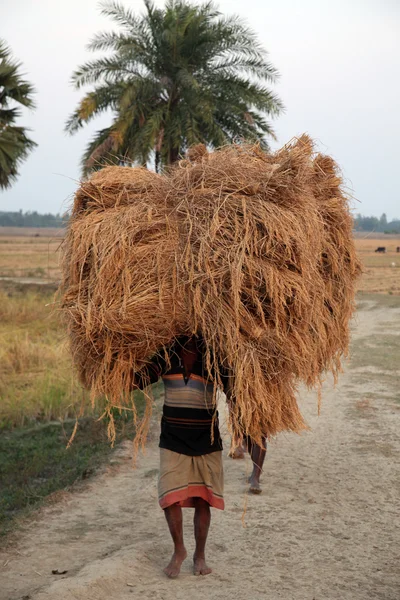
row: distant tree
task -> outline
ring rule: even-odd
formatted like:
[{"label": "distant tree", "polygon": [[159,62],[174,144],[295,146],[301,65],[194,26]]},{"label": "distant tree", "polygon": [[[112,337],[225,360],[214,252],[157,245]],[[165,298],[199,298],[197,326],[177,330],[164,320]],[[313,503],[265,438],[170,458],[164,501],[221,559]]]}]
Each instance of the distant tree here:
[{"label": "distant tree", "polygon": [[378,230],[379,224],[379,219],[376,217],[365,217],[360,214],[358,214],[354,221],[355,225],[355,228],[358,229],[368,231],[374,231]]},{"label": "distant tree", "polygon": [[393,219],[388,225],[391,229],[395,230],[398,232],[400,232],[400,219]]},{"label": "distant tree", "polygon": [[33,86],[21,77],[20,70],[21,64],[12,59],[10,50],[6,45],[4,41],[0,40],[0,188],[9,188],[17,177],[20,164],[25,160],[29,153],[37,144],[27,136],[27,129],[16,125],[16,120],[21,114],[18,105],[34,108],[32,97],[34,90]]},{"label": "distant tree", "polygon": [[356,230],[367,231],[388,232],[395,233],[400,232],[400,220],[396,219],[389,222],[387,221],[387,217],[385,213],[379,218],[372,216],[368,217],[358,214],[354,219],[354,225]]},{"label": "distant tree", "polygon": [[36,211],[23,213],[22,210],[16,212],[12,212],[0,211],[0,226],[27,227],[61,227],[65,226],[67,218],[63,217],[58,214],[54,215],[50,213],[44,214],[40,214]]},{"label": "distant tree", "polygon": [[106,56],[86,63],[73,74],[73,82],[78,90],[86,84],[95,84],[94,89],[85,95],[67,122],[66,129],[71,135],[102,112],[111,109],[113,113],[112,125],[98,132],[87,147],[82,160],[83,172],[121,161],[130,164],[137,161],[144,165],[154,156],[156,170],[177,160],[189,145],[202,142],[214,147],[237,139],[256,140],[267,146],[266,137],[274,135],[266,116],[279,114],[283,108],[281,102],[266,85],[276,80],[277,70],[266,60],[266,53],[258,42],[255,34],[236,17],[223,17],[212,2],[197,6],[181,0],[167,0],[165,8],[156,8],[150,0],[144,0],[146,13],[140,17],[116,2],[102,3],[102,14],[111,17],[121,28],[119,32],[101,33],[95,36],[89,45],[91,51],[112,51]]}]

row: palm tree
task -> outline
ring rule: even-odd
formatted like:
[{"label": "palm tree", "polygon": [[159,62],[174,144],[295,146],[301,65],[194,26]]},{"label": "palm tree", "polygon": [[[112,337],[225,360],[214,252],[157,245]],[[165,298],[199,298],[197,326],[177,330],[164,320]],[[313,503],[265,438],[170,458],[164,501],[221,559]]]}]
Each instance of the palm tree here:
[{"label": "palm tree", "polygon": [[4,41],[0,40],[0,189],[8,188],[17,177],[20,164],[24,161],[29,153],[37,144],[27,136],[27,129],[14,124],[21,113],[19,108],[13,105],[17,104],[31,108],[35,107],[31,96],[35,90],[31,84],[23,79],[19,72],[21,64],[12,59],[10,50],[6,45]]},{"label": "palm tree", "polygon": [[268,89],[267,84],[276,80],[277,72],[269,62],[254,33],[235,17],[223,17],[212,2],[195,7],[182,0],[168,0],[164,9],[157,9],[150,0],[144,0],[146,14],[138,17],[130,10],[113,1],[102,4],[102,14],[111,17],[120,27],[120,32],[98,33],[87,47],[92,51],[112,51],[108,55],[86,63],[73,73],[73,82],[77,90],[86,84],[94,84],[93,90],[86,94],[67,122],[66,129],[71,135],[102,112],[111,109],[113,113],[112,125],[97,132],[84,153],[82,163],[84,173],[111,163],[131,164],[136,161],[146,165],[154,155],[156,171],[160,166],[174,163],[189,145],[201,142],[214,147],[239,139],[256,140],[267,146],[265,135],[275,135],[265,115],[277,115],[283,109],[280,100]]}]

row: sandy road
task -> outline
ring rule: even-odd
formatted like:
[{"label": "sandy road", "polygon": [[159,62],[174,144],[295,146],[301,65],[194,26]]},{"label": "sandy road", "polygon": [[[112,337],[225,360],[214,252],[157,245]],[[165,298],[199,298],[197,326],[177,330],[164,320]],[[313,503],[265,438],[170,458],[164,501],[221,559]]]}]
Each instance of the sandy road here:
[{"label": "sandy road", "polygon": [[[312,431],[301,436],[283,435],[269,445],[264,480],[264,493],[259,497],[247,496],[245,478],[250,469],[250,462],[225,459],[226,511],[213,511],[208,560],[215,572],[204,578],[193,578],[188,557],[178,580],[167,580],[161,571],[172,551],[163,515],[157,504],[156,479],[158,464],[157,439],[151,440],[145,457],[140,458],[137,470],[132,472],[129,445],[118,451],[118,465],[94,478],[80,491],[69,495],[56,504],[41,511],[18,536],[17,542],[0,554],[0,600],[176,600],[227,600],[232,598],[302,600],[398,600],[400,596],[399,550],[400,546],[398,495],[400,486],[399,462],[400,438],[400,403],[377,384],[369,381],[364,369],[360,371],[350,365],[336,390],[326,384],[321,418],[317,418],[315,395],[303,393],[301,402]],[[370,340],[384,332],[400,333],[400,308],[372,307],[371,303],[363,302],[354,334],[355,341]],[[189,557],[193,551],[191,509],[185,511],[185,527]],[[51,575],[52,569],[67,570],[66,575]],[[244,504],[247,511],[242,522]],[[363,396],[368,388],[368,399]]]}]

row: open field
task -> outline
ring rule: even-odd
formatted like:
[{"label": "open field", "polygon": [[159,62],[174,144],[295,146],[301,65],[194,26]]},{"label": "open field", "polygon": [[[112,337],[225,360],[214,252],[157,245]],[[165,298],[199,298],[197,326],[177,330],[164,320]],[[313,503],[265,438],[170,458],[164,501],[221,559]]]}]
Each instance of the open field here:
[{"label": "open field", "polygon": [[56,236],[52,237],[4,236],[0,236],[0,278],[24,278],[41,279],[51,281],[58,281],[60,276],[59,261],[59,250],[62,239]]},{"label": "open field", "polygon": [[[41,282],[58,282],[60,277],[59,252],[63,230],[54,230],[50,232],[45,229],[40,229],[40,237],[35,237],[32,233],[16,236],[14,232],[17,228],[0,228],[0,279],[7,278]],[[400,253],[396,253],[396,247],[400,245],[400,236],[370,233],[358,233],[355,238],[356,246],[361,258],[364,268],[364,273],[359,285],[359,292],[400,294]],[[382,246],[387,248],[386,254],[379,254],[374,252],[377,246]],[[7,235],[2,230],[14,230]],[[27,229],[21,228],[25,233]]]},{"label": "open field", "polygon": [[[1,600],[66,600],[99,600],[140,598],[144,600],[182,600],[194,594],[207,600],[229,600],[233,598],[299,600],[398,600],[400,591],[398,568],[399,529],[395,527],[399,491],[398,458],[400,450],[399,340],[400,296],[385,294],[364,294],[359,297],[357,317],[353,323],[352,355],[335,389],[329,380],[324,386],[321,416],[317,416],[316,395],[300,390],[300,404],[311,430],[300,436],[293,434],[280,435],[268,448],[261,496],[246,496],[246,479],[251,469],[249,458],[243,461],[232,461],[224,454],[226,510],[213,512],[208,547],[208,560],[214,572],[205,578],[193,579],[189,557],[193,552],[192,529],[193,511],[184,509],[184,525],[188,556],[178,580],[167,580],[161,571],[170,557],[171,545],[165,520],[157,502],[156,481],[159,465],[157,444],[159,413],[155,415],[153,430],[145,456],[140,457],[137,470],[132,469],[130,444],[123,446],[114,455],[115,466],[80,486],[79,492],[62,494],[58,502],[42,509],[33,520],[23,523],[7,549],[0,553]],[[223,425],[222,432],[226,451],[229,446],[229,437]],[[66,570],[64,575],[52,575],[52,569]]]},{"label": "open field", "polygon": [[[359,291],[365,293],[379,293],[400,294],[400,253],[396,253],[396,249],[400,244],[400,235],[396,236],[385,236],[381,234],[380,238],[362,237],[357,237],[355,241],[357,250],[363,264],[364,272],[359,285]],[[375,250],[378,246],[382,246],[386,247],[386,253],[376,253]]]},{"label": "open field", "polygon": [[31,237],[35,238],[39,237],[48,238],[53,238],[55,237],[62,238],[64,234],[64,230],[59,228],[31,227],[10,227],[0,226],[0,237]]},{"label": "open field", "polygon": [[355,231],[353,232],[355,239],[363,239],[367,238],[372,239],[390,242],[391,240],[398,239],[400,235],[400,233],[385,233],[373,231],[369,232],[361,231]]}]

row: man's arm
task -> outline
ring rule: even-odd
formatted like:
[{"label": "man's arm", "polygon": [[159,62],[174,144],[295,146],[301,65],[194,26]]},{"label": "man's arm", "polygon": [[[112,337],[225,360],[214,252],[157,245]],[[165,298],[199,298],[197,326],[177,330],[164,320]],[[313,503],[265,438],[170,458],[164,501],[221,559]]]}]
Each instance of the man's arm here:
[{"label": "man's arm", "polygon": [[161,376],[163,372],[163,361],[157,356],[152,358],[150,362],[139,372],[134,374],[133,381],[133,389],[139,389],[143,390],[144,388],[157,382]]}]

